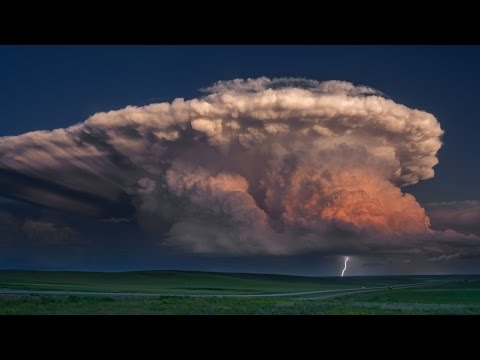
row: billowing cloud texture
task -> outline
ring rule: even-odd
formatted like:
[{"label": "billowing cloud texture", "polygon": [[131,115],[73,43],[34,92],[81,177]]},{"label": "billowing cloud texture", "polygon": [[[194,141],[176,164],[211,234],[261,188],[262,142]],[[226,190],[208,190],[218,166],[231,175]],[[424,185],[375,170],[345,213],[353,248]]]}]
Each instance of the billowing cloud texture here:
[{"label": "billowing cloud texture", "polygon": [[0,138],[0,183],[7,195],[63,210],[75,211],[104,218],[123,218],[131,216],[144,228],[157,234],[158,241],[170,246],[197,253],[270,254],[289,254],[313,251],[326,251],[335,253],[376,251],[381,252],[413,251],[411,247],[438,257],[458,238],[476,248],[479,241],[454,232],[447,234],[432,230],[428,216],[412,195],[403,192],[401,188],[433,177],[443,132],[438,121],[432,114],[396,103],[372,88],[339,81],[318,82],[311,79],[258,79],[221,81],[204,90],[205,96],[189,100],[176,99],[170,103],[153,104],[141,107],[129,106],[121,110],[95,114],[84,122],[67,128]]}]

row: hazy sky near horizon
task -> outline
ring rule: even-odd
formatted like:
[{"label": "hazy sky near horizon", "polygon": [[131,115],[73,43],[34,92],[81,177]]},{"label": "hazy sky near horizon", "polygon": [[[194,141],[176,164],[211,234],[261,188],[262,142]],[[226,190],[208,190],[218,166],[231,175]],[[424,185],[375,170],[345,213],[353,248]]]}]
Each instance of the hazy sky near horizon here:
[{"label": "hazy sky near horizon", "polygon": [[0,268],[119,270],[146,268],[263,272],[334,276],[342,269],[344,255],[351,255],[350,275],[375,274],[478,272],[480,268],[480,172],[479,111],[480,46],[0,46]]}]

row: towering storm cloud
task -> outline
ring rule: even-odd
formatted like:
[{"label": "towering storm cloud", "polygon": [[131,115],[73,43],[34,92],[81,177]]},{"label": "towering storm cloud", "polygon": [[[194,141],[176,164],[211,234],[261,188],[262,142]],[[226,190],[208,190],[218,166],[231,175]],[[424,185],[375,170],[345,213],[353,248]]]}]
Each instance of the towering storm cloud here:
[{"label": "towering storm cloud", "polygon": [[67,128],[0,138],[0,184],[5,195],[62,210],[73,211],[101,218],[134,218],[141,226],[155,234],[159,242],[188,251],[200,253],[269,254],[289,254],[317,250],[341,253],[347,251],[395,251],[423,241],[426,245],[449,237],[431,229],[428,216],[412,195],[402,192],[401,188],[433,177],[443,131],[433,114],[400,105],[372,88],[339,81],[318,82],[311,79],[258,79],[221,81],[204,90],[205,96],[189,100],[182,99],[140,107],[129,106],[121,110],[95,114],[84,122]]}]

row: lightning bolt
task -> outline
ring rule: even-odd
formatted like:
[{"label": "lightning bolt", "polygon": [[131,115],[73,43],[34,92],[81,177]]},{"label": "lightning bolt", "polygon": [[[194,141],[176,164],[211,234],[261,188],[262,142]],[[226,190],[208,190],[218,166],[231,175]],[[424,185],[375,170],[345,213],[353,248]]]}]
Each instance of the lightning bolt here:
[{"label": "lightning bolt", "polygon": [[341,277],[345,276],[344,275],[344,273],[347,268],[347,263],[349,259],[348,255],[346,258],[345,256],[345,262],[344,269],[342,271]]}]

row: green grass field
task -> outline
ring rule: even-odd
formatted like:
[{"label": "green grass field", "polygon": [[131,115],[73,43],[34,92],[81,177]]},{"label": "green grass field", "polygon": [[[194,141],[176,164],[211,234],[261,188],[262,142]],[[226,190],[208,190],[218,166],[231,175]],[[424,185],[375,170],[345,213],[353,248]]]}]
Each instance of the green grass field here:
[{"label": "green grass field", "polygon": [[[480,276],[406,276],[384,277],[334,277],[314,278],[276,275],[212,273],[167,271],[150,271],[119,273],[49,272],[23,271],[0,271],[0,289],[105,292],[118,292],[184,295],[179,297],[162,297],[154,298],[136,297],[16,295],[0,295],[0,314],[210,314],[480,314]],[[191,297],[197,294],[268,294],[324,290],[359,289],[363,287],[393,286],[403,284],[413,284],[437,280],[444,282],[420,287],[348,294],[317,294],[286,297],[253,298]]]},{"label": "green grass field", "polygon": [[415,276],[411,277],[404,276],[390,277],[326,277],[320,278],[278,275],[221,273],[166,271],[150,271],[115,273],[76,272],[9,271],[0,271],[0,289],[45,290],[80,291],[121,292],[135,292],[159,294],[261,294],[332,289],[360,288],[364,286],[378,286],[414,283],[425,281],[428,277]]}]

